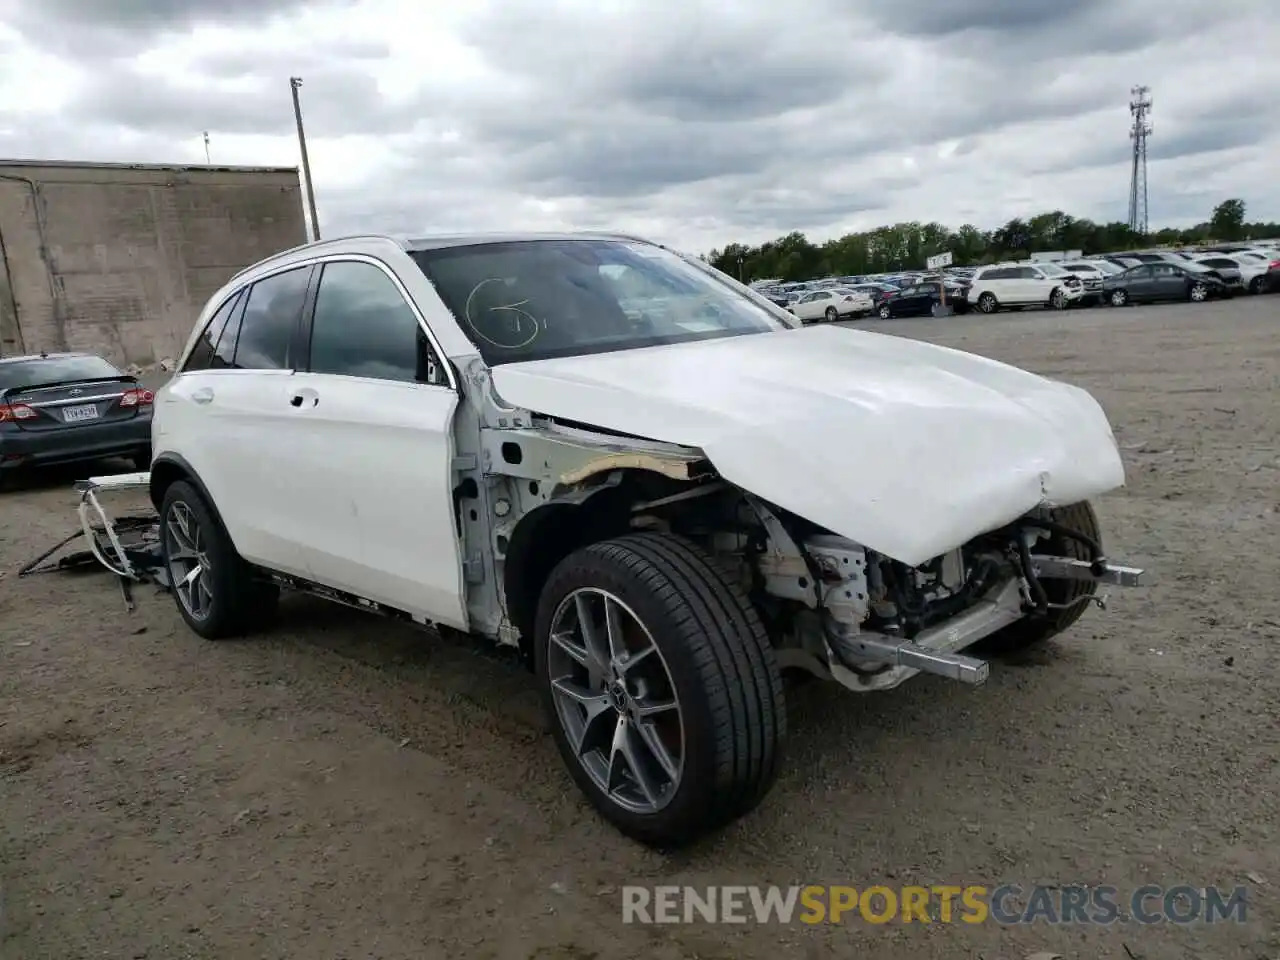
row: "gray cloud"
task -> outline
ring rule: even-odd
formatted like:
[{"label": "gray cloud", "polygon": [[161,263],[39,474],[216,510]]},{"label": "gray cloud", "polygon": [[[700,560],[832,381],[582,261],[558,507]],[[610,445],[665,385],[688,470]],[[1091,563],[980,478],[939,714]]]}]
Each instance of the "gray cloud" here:
[{"label": "gray cloud", "polygon": [[872,0],[862,5],[872,20],[885,29],[906,35],[943,36],[970,30],[989,30],[1009,34],[1055,26],[1076,21],[1108,5],[1107,0],[986,0],[954,0],[950,3],[940,4],[931,0]]},{"label": "gray cloud", "polygon": [[247,78],[263,78],[278,81],[281,77],[300,75],[308,78],[332,72],[338,64],[343,71],[362,71],[366,76],[368,67],[390,57],[390,48],[387,43],[355,38],[327,42],[322,49],[308,49],[288,52],[273,48],[264,50],[259,45],[247,44],[234,50],[224,50],[202,53],[193,59],[190,66],[193,73],[222,80],[241,80]]},{"label": "gray cloud", "polygon": [[969,44],[972,53],[995,53],[1008,62],[1057,60],[1087,54],[1114,54],[1145,48],[1164,35],[1181,31],[1184,25],[1180,18],[1169,16],[1169,5],[1150,0],[953,0],[947,4],[930,0],[865,0],[862,7],[880,28],[902,35],[938,40],[953,45],[958,40]]},{"label": "gray cloud", "polygon": [[[162,83],[127,66],[109,64],[99,72],[90,88],[64,115],[69,120],[100,124],[105,118],[133,130],[181,135],[196,129],[216,130],[228,134],[291,134],[295,125],[287,71],[270,76],[243,75],[235,87],[220,86],[184,75]],[[317,137],[384,132],[414,120],[417,111],[387,106],[379,94],[375,81],[365,72],[331,65],[326,71],[308,71],[303,89],[308,130]]]},{"label": "gray cloud", "polygon": [[[132,31],[134,35],[182,29],[201,23],[233,24],[252,23],[277,14],[287,14],[301,7],[315,5],[306,0],[174,0],[7,0],[0,8],[5,14],[5,20],[20,28],[44,25],[59,25],[61,32],[108,31]],[[326,0],[331,4],[353,5],[354,0]],[[32,39],[39,40],[40,36],[33,33]]]},{"label": "gray cloud", "polygon": [[[1132,83],[1148,81],[1158,96],[1153,157],[1152,216],[1202,219],[1208,206],[1194,158],[1276,139],[1280,118],[1261,94],[1280,84],[1280,66],[1269,57],[1280,31],[1264,4],[1244,6],[1231,17],[1199,22],[1191,39],[1184,18],[1151,0],[954,0],[798,0],[787,8],[754,0],[728,4],[706,0],[479,0],[442,18],[423,5],[420,22],[402,5],[394,17],[379,10],[384,0],[341,0],[305,6],[309,28],[324,20],[329,43],[297,42],[301,0],[230,0],[214,5],[185,1],[0,0],[0,18],[42,49],[62,55],[85,84],[77,98],[47,113],[0,114],[0,153],[120,160],[201,160],[200,129],[244,162],[292,162],[296,151],[287,77],[304,75],[303,99],[325,229],[422,231],[541,225],[640,229],[695,249],[800,230],[829,233],[901,218],[992,225],[1048,207],[1099,218],[1123,203],[1128,149],[1125,106]],[[139,72],[134,56],[163,48],[199,22],[243,31],[243,45],[182,52],[182,74],[163,84]],[[384,98],[374,78],[397,55],[397,39],[439,30],[445,18],[471,60],[456,70],[459,54],[425,45],[394,71],[398,99]],[[1274,201],[1269,181],[1250,171],[1237,189],[1258,216]],[[1255,72],[1221,70],[1221,64],[1252,59]]]}]

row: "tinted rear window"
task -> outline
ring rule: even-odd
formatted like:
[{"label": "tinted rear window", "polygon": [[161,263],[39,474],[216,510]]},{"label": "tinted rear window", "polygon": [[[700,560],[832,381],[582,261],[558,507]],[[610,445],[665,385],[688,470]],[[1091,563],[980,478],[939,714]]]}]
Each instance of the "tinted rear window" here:
[{"label": "tinted rear window", "polygon": [[121,376],[120,371],[104,359],[94,356],[72,356],[43,358],[0,363],[0,391],[43,384],[107,378]]}]

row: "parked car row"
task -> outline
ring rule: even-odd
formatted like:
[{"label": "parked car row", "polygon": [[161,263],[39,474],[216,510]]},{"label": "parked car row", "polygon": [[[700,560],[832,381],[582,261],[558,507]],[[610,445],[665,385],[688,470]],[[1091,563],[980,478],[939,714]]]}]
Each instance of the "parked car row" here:
[{"label": "parked car row", "polygon": [[1280,240],[1197,248],[1144,250],[1055,260],[1024,260],[973,267],[948,267],[941,271],[827,278],[804,282],[756,281],[752,287],[808,324],[874,315],[884,318],[937,315],[941,306],[957,314],[974,310],[983,313],[1039,307],[1057,309],[1100,305],[1121,306],[1129,304],[1177,300],[1200,301],[1246,293],[1257,294],[1280,291]]}]

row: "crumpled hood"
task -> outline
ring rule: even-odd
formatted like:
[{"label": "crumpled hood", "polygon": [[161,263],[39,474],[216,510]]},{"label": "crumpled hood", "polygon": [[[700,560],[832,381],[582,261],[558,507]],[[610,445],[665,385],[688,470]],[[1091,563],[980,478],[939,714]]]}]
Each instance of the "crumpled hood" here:
[{"label": "crumpled hood", "polygon": [[644,438],[701,449],[723,478],[752,493],[907,565],[919,565],[1042,504],[1060,505],[1092,497],[1124,485],[1123,466],[1107,417],[1087,391],[978,356],[898,337],[827,326],[600,354],[503,365],[492,368],[493,384],[503,401],[521,408]]}]

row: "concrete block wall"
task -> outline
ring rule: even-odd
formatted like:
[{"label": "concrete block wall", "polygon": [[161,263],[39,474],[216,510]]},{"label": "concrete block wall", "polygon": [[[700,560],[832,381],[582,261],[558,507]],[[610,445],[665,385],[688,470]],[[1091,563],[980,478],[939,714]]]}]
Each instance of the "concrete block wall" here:
[{"label": "concrete block wall", "polygon": [[296,169],[126,166],[85,164],[0,162],[0,355],[79,349],[102,354],[120,365],[148,365],[178,354],[207,298],[237,271],[268,255],[307,241],[299,176]]}]

